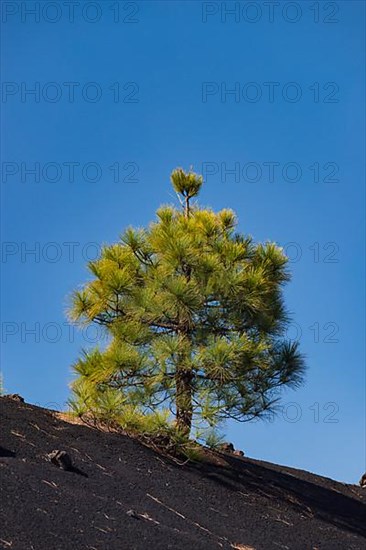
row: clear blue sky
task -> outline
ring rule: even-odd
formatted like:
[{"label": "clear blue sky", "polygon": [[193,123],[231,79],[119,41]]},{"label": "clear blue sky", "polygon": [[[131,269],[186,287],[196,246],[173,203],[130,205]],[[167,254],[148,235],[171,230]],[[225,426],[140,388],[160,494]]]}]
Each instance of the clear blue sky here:
[{"label": "clear blue sky", "polygon": [[256,240],[274,240],[285,247],[292,259],[293,280],[286,290],[287,302],[296,323],[290,330],[291,337],[299,336],[309,367],[306,383],[300,390],[283,394],[284,412],[272,423],[227,424],[226,436],[251,457],[294,466],[348,482],[356,482],[365,469],[365,261],[364,86],[365,2],[297,2],[289,8],[283,3],[270,14],[265,4],[240,2],[237,14],[225,14],[225,2],[147,2],[119,3],[120,13],[110,10],[111,2],[82,3],[75,7],[74,20],[64,3],[41,2],[40,16],[25,12],[35,3],[3,2],[2,47],[3,80],[2,107],[2,220],[2,368],[7,392],[18,392],[30,402],[63,408],[67,398],[72,365],[82,346],[93,345],[94,333],[70,333],[65,316],[67,294],[87,279],[86,260],[95,257],[98,244],[114,242],[127,224],[147,225],[159,204],[175,201],[169,182],[169,174],[175,166],[192,167],[207,176],[200,202],[216,209],[231,207],[237,211],[240,231],[252,234]]}]

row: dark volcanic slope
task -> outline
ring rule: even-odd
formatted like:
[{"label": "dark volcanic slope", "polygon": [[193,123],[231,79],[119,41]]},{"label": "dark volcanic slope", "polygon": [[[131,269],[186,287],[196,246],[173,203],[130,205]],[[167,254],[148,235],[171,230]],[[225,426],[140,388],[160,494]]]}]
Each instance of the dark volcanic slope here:
[{"label": "dark volcanic slope", "polygon": [[[253,549],[257,550],[300,549],[309,550],[364,549],[366,545],[365,505],[366,489],[340,483],[304,472],[247,459],[226,456],[227,467],[208,464],[180,466],[165,459],[128,437],[98,432],[89,428],[60,421],[49,411],[1,397],[0,469],[1,483],[0,518],[0,547],[15,550],[130,550],[134,549],[173,550]],[[80,473],[63,471],[45,460],[45,454],[55,449],[67,450]],[[136,518],[126,513],[131,509],[136,512]]]}]

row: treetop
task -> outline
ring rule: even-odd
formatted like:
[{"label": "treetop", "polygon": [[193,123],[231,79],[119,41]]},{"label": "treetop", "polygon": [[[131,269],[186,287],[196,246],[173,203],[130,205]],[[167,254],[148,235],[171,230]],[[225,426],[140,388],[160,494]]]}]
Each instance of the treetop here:
[{"label": "treetop", "polygon": [[197,174],[192,171],[186,172],[181,168],[176,168],[172,173],[170,178],[174,189],[177,193],[182,194],[186,198],[190,199],[198,195],[203,182],[203,177]]}]

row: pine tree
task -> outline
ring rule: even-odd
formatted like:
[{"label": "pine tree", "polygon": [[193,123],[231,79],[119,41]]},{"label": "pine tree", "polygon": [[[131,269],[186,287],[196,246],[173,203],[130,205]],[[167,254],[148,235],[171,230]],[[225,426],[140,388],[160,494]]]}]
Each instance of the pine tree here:
[{"label": "pine tree", "polygon": [[190,435],[193,418],[203,419],[212,425],[229,417],[244,422],[274,410],[281,387],[300,385],[304,374],[304,361],[296,342],[286,341],[285,334],[289,319],[283,302],[282,287],[290,278],[287,268],[287,259],[281,248],[272,243],[257,244],[249,237],[236,232],[237,221],[233,210],[225,209],[217,213],[192,203],[202,187],[202,176],[176,168],[170,178],[180,200],[182,208],[163,206],[157,211],[157,219],[144,229],[127,228],[118,243],[103,247],[99,258],[87,264],[93,278],[82,289],[73,293],[70,314],[73,321],[82,324],[95,323],[104,327],[108,344],[84,353],[74,366],[77,378],[73,384],[74,393],[87,409],[92,400],[106,398],[108,403],[139,407],[147,410],[168,404],[175,417],[176,426],[182,434]]}]

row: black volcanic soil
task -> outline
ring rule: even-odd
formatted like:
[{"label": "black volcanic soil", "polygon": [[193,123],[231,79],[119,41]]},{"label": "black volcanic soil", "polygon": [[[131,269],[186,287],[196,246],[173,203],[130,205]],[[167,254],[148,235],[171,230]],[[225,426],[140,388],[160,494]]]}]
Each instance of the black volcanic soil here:
[{"label": "black volcanic soil", "polygon": [[[216,549],[267,550],[289,549],[318,550],[366,549],[366,489],[337,482],[302,471],[245,458],[221,455],[223,464],[204,463],[181,466],[126,436],[103,432],[62,421],[51,411],[1,397],[0,402],[1,425],[0,440],[0,470],[1,488],[0,511],[0,547],[12,550],[167,550],[212,550]],[[73,461],[76,471],[64,471],[47,461],[46,454],[55,449],[67,450]]]}]

